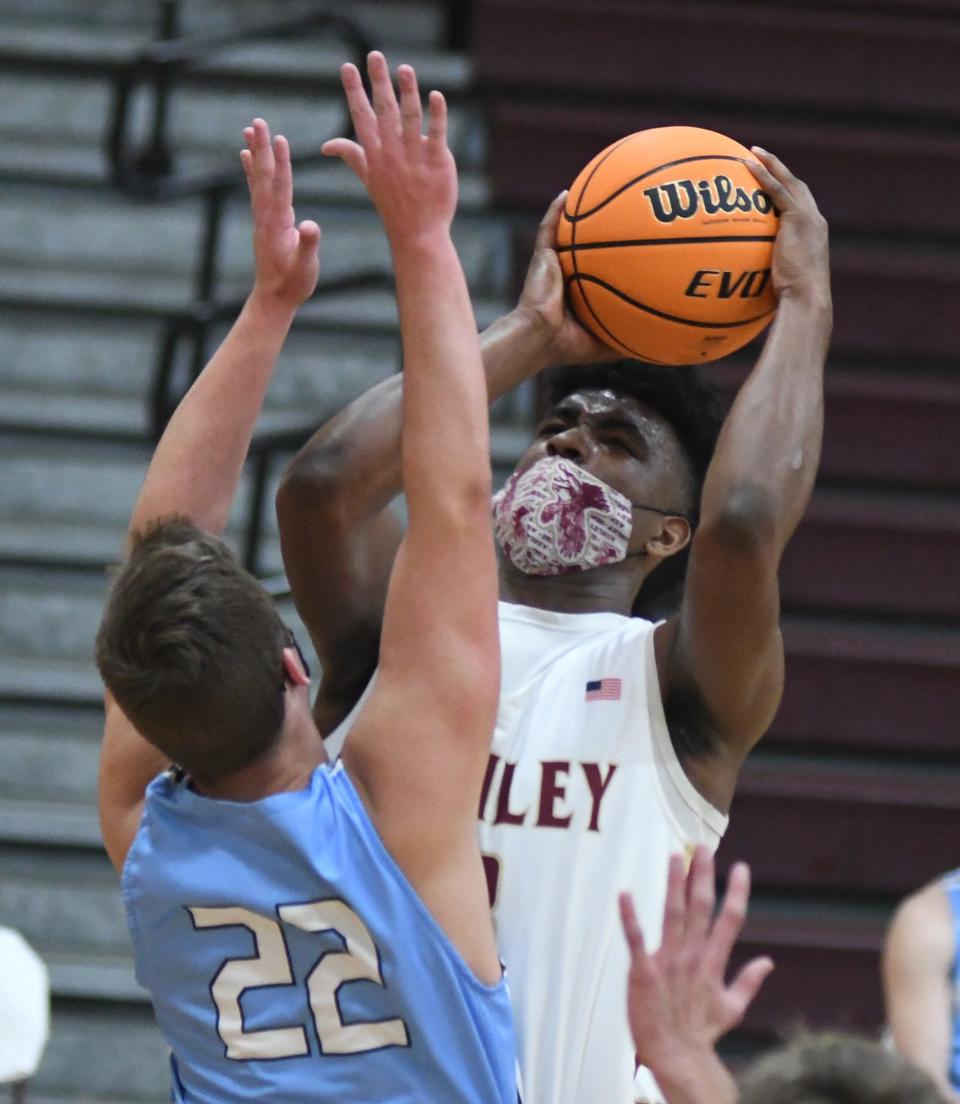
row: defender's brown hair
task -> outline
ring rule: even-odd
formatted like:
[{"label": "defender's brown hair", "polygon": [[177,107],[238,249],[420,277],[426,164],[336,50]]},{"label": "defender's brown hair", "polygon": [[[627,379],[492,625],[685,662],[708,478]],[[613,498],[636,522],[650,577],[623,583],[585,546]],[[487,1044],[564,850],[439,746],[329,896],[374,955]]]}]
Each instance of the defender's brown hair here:
[{"label": "defender's brown hair", "polygon": [[869,1040],[841,1034],[802,1035],[787,1046],[760,1059],[742,1078],[739,1104],[944,1104],[942,1097],[929,1076],[901,1056]]},{"label": "defender's brown hair", "polygon": [[113,582],[96,639],[96,660],[101,676],[122,710],[142,735],[200,782],[210,782],[244,767],[275,744],[283,725],[285,680],[282,653],[290,637],[269,596],[221,540],[197,528],[188,519],[178,517],[163,520],[135,539],[131,555]]}]

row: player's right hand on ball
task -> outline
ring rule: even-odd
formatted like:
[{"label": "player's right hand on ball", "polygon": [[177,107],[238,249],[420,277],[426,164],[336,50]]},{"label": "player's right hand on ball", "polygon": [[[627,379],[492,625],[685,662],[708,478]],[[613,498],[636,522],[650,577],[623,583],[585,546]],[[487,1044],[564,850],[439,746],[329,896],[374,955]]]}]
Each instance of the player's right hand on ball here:
[{"label": "player's right hand on ball", "polygon": [[400,95],[398,103],[384,54],[374,51],[367,56],[373,103],[369,101],[356,66],[348,63],[341,68],[341,77],[357,138],[356,142],[342,138],[332,139],[322,146],[325,154],[342,158],[366,186],[393,244],[428,237],[438,230],[449,231],[457,202],[457,178],[455,162],[447,144],[447,106],[442,94],[433,90],[428,97],[427,135],[423,135],[423,116],[415,72],[410,65],[400,65],[396,71]]},{"label": "player's right hand on ball", "polygon": [[830,287],[828,227],[808,186],[794,176],[778,158],[764,149],[755,146],[750,150],[757,158],[756,162],[746,161],[747,166],[773,201],[780,214],[780,225],[773,251],[772,282],[778,298],[807,295],[815,295],[828,305],[830,301]]}]

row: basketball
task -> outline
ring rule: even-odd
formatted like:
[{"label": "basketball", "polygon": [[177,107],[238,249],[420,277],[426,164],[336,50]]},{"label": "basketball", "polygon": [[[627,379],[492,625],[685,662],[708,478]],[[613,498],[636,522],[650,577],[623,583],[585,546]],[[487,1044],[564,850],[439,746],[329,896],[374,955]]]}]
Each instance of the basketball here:
[{"label": "basketball", "polygon": [[627,136],[602,151],[583,169],[570,188],[557,230],[557,248],[570,304],[580,323],[600,340],[630,357],[671,366],[716,360],[743,346],[769,324],[777,307],[770,279],[773,243],[779,226],[775,206],[743,162],[753,157],[747,148],[720,134],[701,128],[675,126],[645,130]]}]

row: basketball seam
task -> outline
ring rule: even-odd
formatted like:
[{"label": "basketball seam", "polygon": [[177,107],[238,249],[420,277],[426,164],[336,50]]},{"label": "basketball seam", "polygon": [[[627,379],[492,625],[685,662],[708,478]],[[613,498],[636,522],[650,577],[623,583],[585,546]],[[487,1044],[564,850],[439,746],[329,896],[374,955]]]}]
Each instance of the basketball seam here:
[{"label": "basketball seam", "polygon": [[[708,154],[702,154],[664,163],[653,168],[624,184],[595,207],[579,214],[579,202],[575,216],[566,216],[570,222],[575,222],[588,218],[594,214],[637,183],[665,169],[688,163],[705,160],[718,160],[733,161],[745,165],[745,160],[741,157],[736,157],[732,155]],[[581,190],[581,199],[591,178],[603,162],[599,162],[593,171]],[[611,155],[622,142],[609,151]],[[761,187],[757,181],[757,188]]]},{"label": "basketball seam", "polygon": [[775,242],[776,235],[725,235],[712,237],[684,237],[664,239],[629,239],[573,244],[555,247],[556,252],[569,252],[573,250],[589,250],[613,247],[632,246],[707,244],[725,244],[743,242]]},{"label": "basketball seam", "polygon": [[614,144],[593,168],[580,190],[573,216],[568,215],[565,204],[563,214],[571,224],[571,236],[570,253],[573,270],[573,275],[566,283],[566,291],[575,276],[581,284],[579,288],[584,304],[597,326],[623,349],[628,350],[632,356],[649,363],[661,363],[638,352],[617,337],[597,315],[582,286],[577,266],[576,247],[576,225],[579,220],[579,209],[588,186],[601,165],[622,145],[629,140],[630,136],[626,136],[619,142]]},{"label": "basketball seam", "polygon": [[576,279],[581,282],[587,281],[598,285],[632,306],[662,319],[698,328],[719,329],[732,329],[752,324],[774,313],[775,307],[760,314],[743,320],[731,322],[711,322],[690,320],[661,311],[632,298],[598,277],[578,273],[575,277],[571,277],[570,282]]}]

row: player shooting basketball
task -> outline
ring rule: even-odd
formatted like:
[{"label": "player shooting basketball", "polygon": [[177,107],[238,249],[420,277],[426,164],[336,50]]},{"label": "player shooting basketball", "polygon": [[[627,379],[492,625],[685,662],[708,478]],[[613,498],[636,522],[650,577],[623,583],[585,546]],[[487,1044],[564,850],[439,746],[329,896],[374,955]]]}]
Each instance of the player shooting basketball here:
[{"label": "player shooting basketball", "polygon": [[[288,1104],[303,1102],[517,1104],[515,1052],[509,1003],[493,936],[474,820],[496,707],[499,675],[495,558],[489,535],[489,443],[481,360],[466,284],[449,233],[457,196],[456,170],[446,142],[446,105],[432,92],[426,136],[413,69],[400,67],[398,104],[383,55],[370,55],[373,107],[353,66],[344,67],[343,80],[359,143],[334,143],[364,182],[384,222],[393,253],[404,353],[403,477],[410,503],[410,526],[397,555],[386,597],[378,684],[356,722],[349,752],[332,768],[310,713],[308,672],[272,601],[216,536],[225,524],[261,401],[294,311],[316,285],[318,226],[294,223],[289,150],[256,120],[244,155],[255,221],[256,285],[232,331],[173,415],[153,459],[131,521],[131,555],[114,583],[98,637],[97,659],[109,692],[99,791],[106,850],[121,874],[140,981],[148,988],[172,1054],[172,1100],[214,1104],[245,1099]],[[155,776],[173,761],[181,769]]]},{"label": "player shooting basketball", "polygon": [[[493,891],[499,945],[509,966],[528,1098],[560,1104],[633,1101],[634,1059],[622,1003],[628,954],[617,925],[616,893],[632,890],[649,945],[658,942],[669,855],[704,841],[713,850],[721,837],[742,760],[769,725],[780,699],[784,673],[777,572],[782,553],[808,502],[817,469],[822,431],[822,373],[832,324],[826,226],[808,189],[773,156],[758,150],[752,172],[782,213],[772,275],[780,306],[762,353],[716,438],[715,402],[694,374],[630,362],[574,368],[556,378],[551,409],[494,508],[502,550],[500,623],[503,670],[500,710],[480,805],[480,836]],[[345,721],[376,667],[386,582],[402,530],[388,505],[401,488],[399,378],[373,388],[319,430],[290,467],[278,498],[284,557],[294,596],[325,668],[314,712],[323,732]],[[545,217],[519,306],[480,337],[491,400],[547,364],[608,360],[610,353],[585,333],[564,308],[562,278],[552,245],[562,196]],[[688,556],[681,600],[657,623],[629,615],[638,597],[647,613],[672,590],[658,585]]]}]

